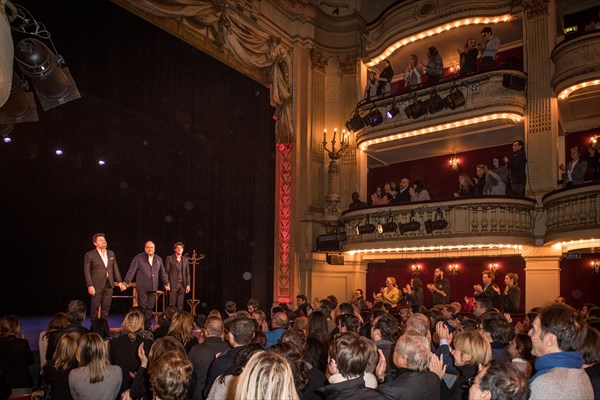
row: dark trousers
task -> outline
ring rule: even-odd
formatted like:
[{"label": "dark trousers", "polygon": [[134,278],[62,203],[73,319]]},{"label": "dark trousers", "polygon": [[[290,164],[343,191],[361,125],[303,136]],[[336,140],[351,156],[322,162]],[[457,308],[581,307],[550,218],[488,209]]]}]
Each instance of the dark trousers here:
[{"label": "dark trousers", "polygon": [[109,312],[112,300],[113,293],[113,289],[110,285],[110,282],[107,281],[104,287],[95,288],[96,291],[94,296],[91,297],[91,301],[90,320],[92,323],[98,319],[98,308],[101,307],[101,318],[108,320]]},{"label": "dark trousers", "polygon": [[156,291],[138,291],[138,305],[140,309],[143,313],[145,317],[145,327],[146,329],[150,328],[153,314],[156,301]]},{"label": "dark trousers", "polygon": [[495,63],[495,58],[490,56],[486,56],[481,58],[480,65],[482,68],[489,67],[493,66]]},{"label": "dark trousers", "polygon": [[513,192],[517,195],[521,196],[525,196],[525,190],[526,184],[524,183],[512,183],[511,181],[511,188]]},{"label": "dark trousers", "polygon": [[174,307],[175,307],[180,310],[183,310],[184,305],[185,291],[185,287],[184,287],[180,285],[180,286],[176,288],[172,288],[169,292],[168,302],[169,306]]}]

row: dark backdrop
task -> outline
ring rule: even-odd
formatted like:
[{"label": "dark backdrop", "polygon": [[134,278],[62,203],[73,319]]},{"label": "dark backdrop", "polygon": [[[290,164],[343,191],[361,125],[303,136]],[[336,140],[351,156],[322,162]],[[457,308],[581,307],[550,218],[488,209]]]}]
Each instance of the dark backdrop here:
[{"label": "dark backdrop", "polygon": [[[115,251],[122,275],[126,274],[131,258],[143,250],[145,240],[154,240],[157,254],[165,258],[177,240],[186,243],[186,251],[207,254],[198,267],[197,296],[202,302],[197,311],[220,308],[227,298],[244,304],[251,295],[263,303],[271,299],[273,275],[274,122],[266,88],[106,0],[88,1],[51,0],[47,1],[19,0],[52,34],[54,44],[67,63],[83,97],[45,112],[38,106],[39,122],[17,124],[12,133],[13,143],[0,145],[1,216],[0,245],[3,288],[0,292],[0,314],[13,313],[20,315],[46,314],[63,310],[70,299],[78,298],[89,302],[82,271],[83,254],[92,248],[91,235],[104,231],[110,248]],[[131,304],[128,300],[113,300],[113,309],[124,310]],[[64,150],[62,158],[53,154],[58,147]],[[97,165],[100,158],[107,162],[103,167]]]}]

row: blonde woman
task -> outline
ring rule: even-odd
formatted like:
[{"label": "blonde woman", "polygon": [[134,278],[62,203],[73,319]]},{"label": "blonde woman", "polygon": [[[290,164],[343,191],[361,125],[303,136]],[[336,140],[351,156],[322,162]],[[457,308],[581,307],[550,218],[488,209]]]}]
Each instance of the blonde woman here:
[{"label": "blonde woman", "polygon": [[[454,363],[460,373],[457,384],[454,387],[454,391],[453,398],[461,398],[462,392],[468,386],[469,379],[475,377],[481,367],[488,364],[492,358],[492,351],[490,342],[483,337],[477,330],[468,330],[455,335],[452,340],[452,346],[454,349],[452,352],[452,357],[445,358],[451,365],[453,357]],[[446,330],[445,334],[439,335],[441,337],[449,337]]]},{"label": "blonde woman", "polygon": [[69,388],[68,377],[70,372],[76,365],[76,355],[81,334],[75,332],[71,332],[62,336],[58,343],[52,359],[44,366],[43,371],[44,381],[49,388],[50,399],[72,399]]},{"label": "blonde woman", "polygon": [[194,323],[192,315],[186,311],[178,311],[174,315],[168,330],[167,336],[172,336],[181,342],[185,349],[187,354],[195,344],[198,344],[198,340],[192,333]]},{"label": "blonde woman", "polygon": [[133,310],[126,314],[122,323],[122,328],[120,336],[109,341],[109,357],[111,364],[121,366],[123,377],[120,391],[121,393],[130,388],[133,380],[132,375],[135,374],[140,366],[140,362],[137,354],[139,345],[143,344],[147,354],[152,346],[152,340],[146,339],[141,336],[144,326],[144,316],[142,312],[138,310]]},{"label": "blonde woman", "polygon": [[396,278],[390,276],[386,278],[385,285],[381,290],[381,301],[385,304],[389,304],[392,308],[396,307],[401,297],[400,289],[398,287],[396,283]]},{"label": "blonde woman", "polygon": [[261,351],[256,353],[251,357],[239,378],[236,385],[234,400],[268,400],[275,399],[300,400],[294,384],[294,378],[290,367],[285,358],[271,351]]},{"label": "blonde woman", "polygon": [[122,373],[121,368],[110,364],[105,343],[99,334],[95,333],[87,333],[81,337],[76,357],[79,367],[71,371],[68,378],[70,392],[73,400],[113,400],[118,396],[122,381]]}]

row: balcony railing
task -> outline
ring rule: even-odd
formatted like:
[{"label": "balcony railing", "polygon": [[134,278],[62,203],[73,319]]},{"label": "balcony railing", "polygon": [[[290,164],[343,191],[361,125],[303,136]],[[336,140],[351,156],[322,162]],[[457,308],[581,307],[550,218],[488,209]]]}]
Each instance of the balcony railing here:
[{"label": "balcony railing", "polygon": [[600,30],[596,30],[579,35],[568,37],[560,43],[553,49],[551,57],[555,65],[554,73],[551,82],[552,87],[557,95],[573,85],[600,79],[600,71],[597,66],[600,64],[600,53],[598,49],[600,45]]},{"label": "balcony railing", "polygon": [[[534,245],[534,219],[535,203],[534,199],[499,196],[484,196],[478,197],[464,198],[372,207],[345,212],[341,218],[346,234],[347,239],[344,251],[357,250],[370,247],[395,246],[426,246],[434,244],[467,244],[477,245],[484,243],[530,245]],[[397,229],[387,232],[379,232],[377,227],[390,222],[398,225]],[[375,232],[363,233],[366,229],[362,228],[363,234],[356,229],[367,224],[372,224],[375,228]]]},{"label": "balcony railing", "polygon": [[547,212],[546,229],[544,240],[547,243],[553,242],[595,238],[600,237],[600,184],[596,183],[591,183],[564,189],[560,189],[549,193],[542,198],[543,205]]}]

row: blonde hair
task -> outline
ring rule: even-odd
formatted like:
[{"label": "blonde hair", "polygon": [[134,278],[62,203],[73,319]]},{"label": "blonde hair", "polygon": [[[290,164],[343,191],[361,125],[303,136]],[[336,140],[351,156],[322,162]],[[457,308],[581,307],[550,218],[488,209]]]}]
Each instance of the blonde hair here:
[{"label": "blonde hair", "polygon": [[469,365],[487,365],[490,361],[492,357],[492,351],[490,343],[476,330],[468,330],[460,333],[454,336],[452,344],[454,348],[462,352],[471,356],[471,359],[466,363]]},{"label": "blonde hair", "polygon": [[184,346],[193,338],[192,331],[194,322],[191,314],[186,311],[179,311],[174,314],[167,335],[172,336],[179,340]]},{"label": "blonde hair", "polygon": [[128,331],[128,336],[131,341],[135,341],[136,337],[136,333],[144,329],[144,316],[141,311],[137,310],[133,310],[126,314],[122,323],[122,329]]},{"label": "blonde hair", "polygon": [[89,367],[90,383],[92,384],[103,381],[104,376],[108,370],[110,363],[106,346],[102,338],[99,334],[93,332],[91,333],[87,333],[81,337],[76,357],[79,365],[79,367]]},{"label": "blonde hair", "polygon": [[294,378],[290,366],[284,357],[273,352],[269,351],[259,351],[251,357],[239,378],[236,385],[234,399],[239,400],[268,400],[275,399],[300,400],[294,383]]},{"label": "blonde hair", "polygon": [[71,332],[64,335],[60,338],[52,358],[54,367],[58,370],[66,370],[72,368],[75,363],[79,342],[81,335],[76,332]]}]

